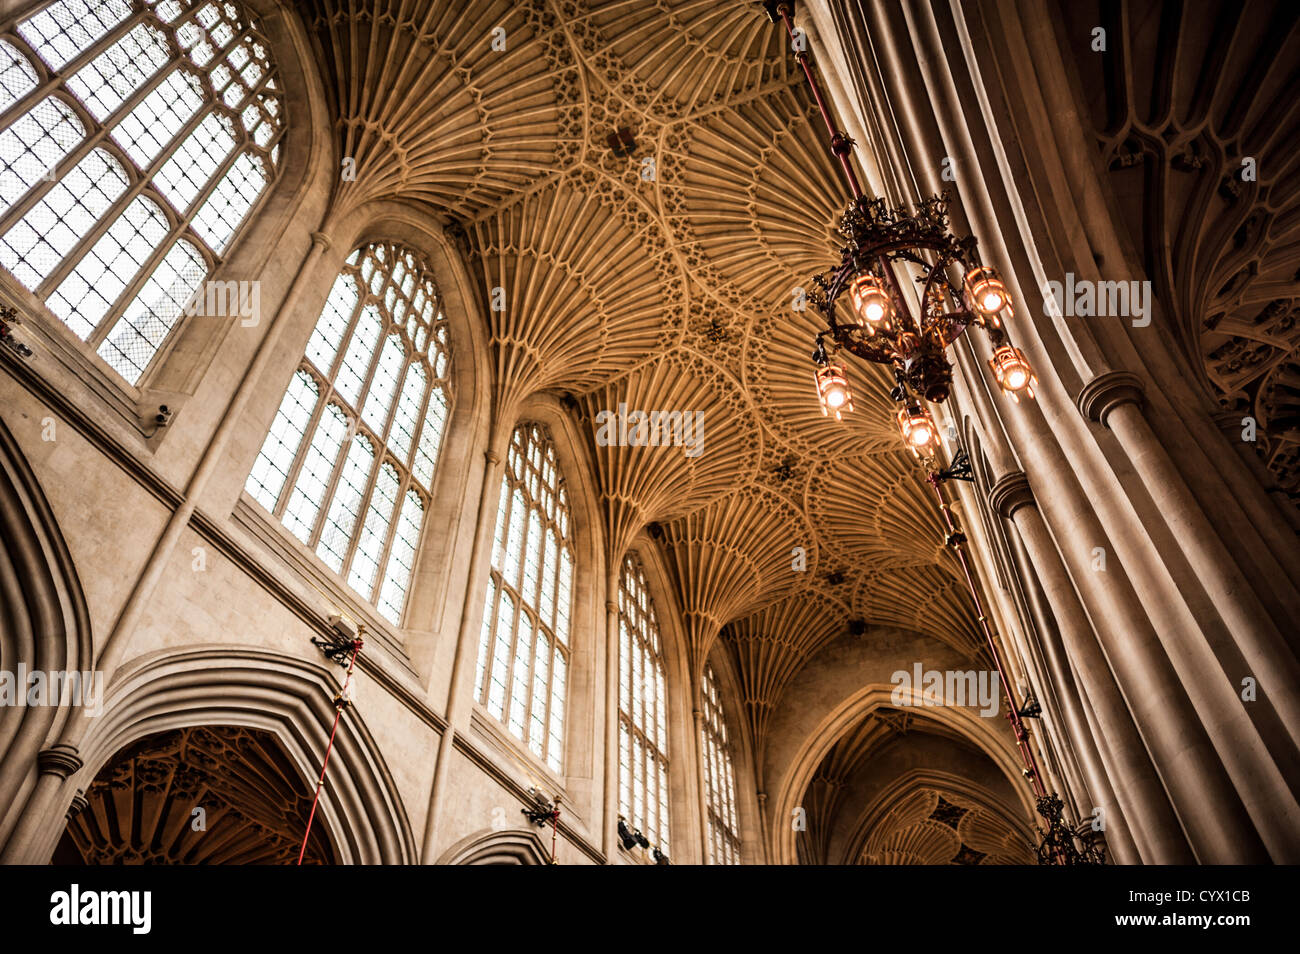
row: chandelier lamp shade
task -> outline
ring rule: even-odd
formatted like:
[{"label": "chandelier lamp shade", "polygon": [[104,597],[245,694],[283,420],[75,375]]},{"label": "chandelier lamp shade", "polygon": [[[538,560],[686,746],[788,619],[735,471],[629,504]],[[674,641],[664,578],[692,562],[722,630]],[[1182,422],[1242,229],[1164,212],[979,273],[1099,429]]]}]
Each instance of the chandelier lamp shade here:
[{"label": "chandelier lamp shade", "polygon": [[[955,237],[948,229],[947,200],[939,195],[924,200],[913,209],[888,207],[883,199],[871,199],[858,195],[841,218],[839,231],[844,240],[838,265],[813,277],[809,299],[825,318],[830,357],[842,350],[863,359],[893,367],[898,385],[892,396],[904,407],[917,395],[932,403],[942,403],[950,394],[953,370],[946,351],[970,326],[979,326],[993,347],[990,365],[1002,390],[1013,397],[1033,395],[1033,373],[1025,354],[1010,343],[1004,319],[1014,312],[1010,295],[995,269],[974,262],[975,239]],[[913,269],[920,289],[917,309],[910,308],[896,269]]]},{"label": "chandelier lamp shade", "polygon": [[842,414],[853,410],[851,396],[844,365],[836,362],[829,362],[814,372],[814,379],[822,409],[823,415],[832,415],[838,420],[842,420]]},{"label": "chandelier lamp shade", "polygon": [[1020,393],[1032,399],[1037,380],[1023,352],[1007,343],[996,348],[988,363],[1000,388],[1018,404]]},{"label": "chandelier lamp shade", "polygon": [[[892,368],[895,384],[889,394],[897,404],[896,420],[902,442],[924,465],[946,529],[945,546],[951,550],[965,580],[988,651],[998,673],[1024,775],[1036,797],[1038,811],[1047,824],[1038,853],[1041,864],[1095,864],[1104,861],[1103,848],[1081,839],[1063,820],[1061,799],[1047,790],[1018,701],[964,548],[967,541],[942,487],[949,479],[972,479],[964,450],[945,468],[938,461],[941,445],[937,423],[921,402],[943,403],[950,395],[953,373],[946,351],[972,324],[979,327],[993,349],[987,363],[1000,389],[1017,404],[1022,396],[1033,399],[1037,382],[1027,356],[1010,342],[1005,320],[1013,314],[1011,295],[997,270],[978,261],[974,236],[957,237],[950,231],[947,198],[933,195],[914,204],[893,206],[864,194],[851,160],[853,142],[837,128],[810,64],[802,34],[794,28],[794,0],[762,0],[771,22],[783,24],[827,131],[830,151],[838,160],[853,199],[837,225],[842,242],[838,263],[814,276],[807,296],[823,317],[827,327],[816,335],[814,382],[823,413],[839,420],[854,407],[840,351]],[[920,286],[911,307],[898,272]]]},{"label": "chandelier lamp shade", "polygon": [[938,447],[938,434],[936,426],[929,412],[917,403],[899,408],[897,419],[901,435],[906,446],[919,458],[927,458],[933,456]]},{"label": "chandelier lamp shade", "polygon": [[1009,296],[1001,279],[991,267],[977,266],[966,273],[963,282],[964,301],[968,310],[996,327],[1000,324],[997,317],[999,313],[1010,305]]},{"label": "chandelier lamp shade", "polygon": [[890,318],[894,310],[888,289],[883,281],[872,272],[857,275],[850,284],[849,290],[854,312],[861,321],[860,328],[868,335],[888,332],[890,328]]}]

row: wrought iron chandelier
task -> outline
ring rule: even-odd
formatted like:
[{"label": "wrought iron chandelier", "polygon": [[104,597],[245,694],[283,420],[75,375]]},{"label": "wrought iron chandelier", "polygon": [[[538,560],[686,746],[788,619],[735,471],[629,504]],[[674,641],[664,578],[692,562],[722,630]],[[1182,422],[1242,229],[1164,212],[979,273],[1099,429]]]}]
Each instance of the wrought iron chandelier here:
[{"label": "wrought iron chandelier", "polygon": [[[844,243],[838,265],[814,277],[808,297],[824,316],[828,328],[816,335],[814,382],[823,413],[838,418],[854,409],[844,364],[836,356],[841,349],[864,359],[892,367],[895,383],[890,395],[899,406],[896,419],[903,442],[925,466],[945,524],[945,541],[961,568],[1008,705],[1007,716],[1046,831],[1040,829],[1039,864],[1104,864],[1104,846],[1064,823],[1062,799],[1046,790],[1025,722],[1034,713],[1018,703],[964,550],[966,539],[945,496],[942,484],[951,479],[972,479],[964,450],[945,468],[936,460],[941,445],[935,420],[917,397],[939,404],[949,397],[953,371],[945,351],[973,324],[983,329],[993,348],[988,364],[1000,389],[1018,403],[1020,395],[1033,399],[1037,380],[1025,355],[1011,343],[1004,320],[1014,314],[1010,294],[996,270],[977,261],[975,237],[956,238],[950,231],[946,197],[933,196],[908,209],[865,196],[850,159],[854,143],[834,123],[793,22],[793,0],[763,0],[771,22],[783,24],[828,132],[830,152],[837,157],[854,199],[838,224]],[[920,307],[914,316],[894,265],[916,268]]]},{"label": "wrought iron chandelier", "polygon": [[[809,299],[825,318],[828,328],[817,335],[813,357],[818,367],[813,378],[824,413],[838,418],[853,405],[844,364],[836,358],[840,349],[870,361],[891,366],[897,383],[890,396],[900,405],[896,418],[903,440],[920,458],[931,457],[938,448],[938,431],[928,410],[916,398],[939,404],[948,398],[953,370],[945,352],[970,325],[981,326],[994,348],[989,363],[999,387],[1018,402],[1020,395],[1033,398],[1036,380],[1026,356],[1011,343],[1003,320],[1014,312],[1010,296],[998,272],[975,259],[975,237],[958,238],[950,232],[946,197],[932,196],[914,207],[889,207],[883,199],[865,196],[849,158],[854,143],[835,126],[793,24],[793,0],[766,0],[764,5],[773,22],[783,22],[830,136],[830,150],[838,159],[854,199],[840,220],[838,233],[844,238],[839,265],[813,277]],[[914,266],[918,271],[920,308],[914,316],[894,265]]]},{"label": "wrought iron chandelier", "polygon": [[[1001,389],[1017,401],[1022,394],[1032,399],[1036,380],[1024,353],[1010,343],[1003,319],[1012,313],[1011,298],[997,271],[974,260],[975,238],[956,238],[949,230],[945,197],[930,197],[913,209],[888,207],[884,201],[857,194],[841,220],[839,230],[845,241],[838,266],[814,277],[809,298],[827,320],[827,330],[818,334],[813,356],[818,368],[813,376],[824,413],[840,415],[852,405],[844,365],[833,357],[840,348],[866,360],[892,366],[897,384],[890,394],[900,405],[896,418],[905,443],[921,458],[939,447],[933,419],[915,395],[935,404],[948,399],[953,371],[945,351],[970,325],[980,325],[994,346],[989,364]],[[917,266],[921,288],[919,313],[913,316],[893,266],[900,262]],[[954,281],[949,272],[961,270],[960,282]]]}]

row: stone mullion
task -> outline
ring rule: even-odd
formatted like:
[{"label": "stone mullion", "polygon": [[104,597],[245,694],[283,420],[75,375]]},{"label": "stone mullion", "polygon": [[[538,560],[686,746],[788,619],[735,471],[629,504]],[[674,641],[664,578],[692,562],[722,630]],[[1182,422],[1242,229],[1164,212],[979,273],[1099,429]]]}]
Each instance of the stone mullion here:
[{"label": "stone mullion", "polygon": [[[385,440],[380,458],[388,457],[395,468],[398,478],[398,484],[393,508],[377,562],[376,578],[372,583],[373,602],[377,603],[381,596],[383,584],[387,577],[388,565],[405,501],[406,491],[415,485],[412,471],[406,467],[388,447],[387,442],[395,422],[406,378],[412,368],[422,361],[412,350],[397,379],[384,430]],[[425,523],[422,519],[420,534],[416,544],[418,553],[419,541],[423,539]],[[403,613],[407,600],[403,597]],[[418,437],[418,432],[413,441],[413,446]],[[391,273],[388,280],[391,285]]]},{"label": "stone mullion", "polygon": [[[177,48],[172,35],[167,35],[173,58],[166,67],[129,97],[101,123],[68,91],[80,118],[96,130],[68,158],[73,165],[97,147],[112,142],[111,130],[170,75],[181,69],[198,74],[203,88],[203,104],[176,133],[147,167],[140,169],[121,149],[119,159],[135,180],[37,288],[37,292],[43,299],[55,289],[136,197],[148,189],[153,193],[150,198],[162,207],[169,221],[176,220],[167,237],[139,268],[136,277],[112,305],[89,342],[94,348],[103,337],[101,330],[123,301],[129,301],[159,260],[188,226],[193,216],[186,210],[177,210],[153,185],[153,178],[211,112],[231,112],[211,89],[207,67],[197,67]],[[249,138],[237,115],[232,118],[236,128],[236,146],[189,205],[187,210],[197,210],[247,143]],[[209,270],[221,258],[200,239],[196,244],[209,260]]]},{"label": "stone mullion", "polygon": [[346,431],[331,467],[330,476],[322,495],[320,504],[306,545],[315,552],[328,519],[329,511],[351,447],[357,433],[354,419]]},{"label": "stone mullion", "polygon": [[[529,526],[534,517],[528,496],[525,482],[524,487],[524,518],[521,524],[518,546],[520,555],[516,571],[516,580],[505,582],[514,597],[514,610],[512,622],[510,647],[507,652],[505,678],[505,694],[501,719],[508,732],[514,693],[514,672],[518,650],[520,620],[525,615],[524,602],[521,585],[525,571],[526,546]],[[511,541],[507,540],[507,550]],[[525,741],[527,726],[525,722]]]},{"label": "stone mullion", "polygon": [[[373,462],[367,478],[367,482],[358,506],[355,522],[350,533],[344,561],[339,572],[340,577],[346,582],[352,565],[358,551],[361,536],[371,503],[374,499],[386,457],[383,445],[375,441],[372,432],[366,431],[365,435],[370,442],[373,450]],[[372,603],[376,583],[372,577],[369,590],[361,595]],[[377,574],[382,573],[382,562],[373,571]]]},{"label": "stone mullion", "polygon": [[[351,444],[360,428],[360,414],[352,409],[349,402],[336,393],[334,378],[328,381],[328,390],[321,403],[321,416],[325,413],[330,403],[336,403],[350,422],[335,457],[308,540],[306,546],[315,551],[327,520],[330,506],[345,464]],[[349,342],[359,322],[363,304],[363,299],[358,305],[349,333],[340,347],[336,364],[344,358],[345,344]]]},{"label": "stone mullion", "polygon": [[[357,399],[357,408],[353,410],[351,403],[336,393],[334,375],[328,380],[329,389],[324,406],[337,396],[337,403],[350,422],[335,459],[307,545],[315,551],[328,518],[328,513],[351,446],[357,435],[363,430],[360,408],[363,404],[373,366],[377,363],[384,336],[381,330],[379,339],[374,347],[374,351],[367,375]],[[359,326],[366,302],[367,293],[361,293],[353,317],[338,349],[333,363],[336,370],[341,368],[349,345]],[[344,572],[352,547],[350,542],[340,574]],[[377,459],[382,455],[376,454]]]},{"label": "stone mullion", "polygon": [[[549,757],[551,741],[549,732],[556,678],[555,656],[557,652],[564,662],[566,684],[560,686],[566,709],[568,705],[567,686],[570,654],[566,643],[560,639],[559,632],[541,619],[541,608],[540,592],[545,583],[543,568],[539,566],[537,613],[540,627],[546,631],[552,652],[548,665],[547,696],[545,702],[545,723],[543,729],[543,751]],[[555,528],[560,545],[555,554],[556,565],[553,604],[558,615],[559,588],[562,584],[560,564],[564,546],[563,538],[548,514],[544,517],[540,542],[544,553],[547,546],[547,532]],[[565,755],[561,752],[561,761]],[[562,737],[561,746],[565,743]]]},{"label": "stone mullion", "polygon": [[[71,168],[97,148],[104,148],[122,165],[129,181],[124,191],[63,257],[34,290],[42,299],[48,297],[75,268],[94,245],[122,215],[126,208],[152,184],[152,178],[209,112],[211,103],[205,99],[205,104],[173,138],[171,148],[164,147],[148,168],[140,169],[110,135],[110,127],[91,120],[89,126],[99,127],[66,157]],[[150,199],[160,206],[169,224],[169,237],[183,229],[186,221],[155,189]],[[100,326],[108,324],[118,305],[136,283],[133,279],[99,322]],[[13,211],[25,215],[49,190],[40,190],[39,194],[33,194]],[[115,113],[124,115],[149,92],[146,87]],[[158,254],[159,249],[166,250],[171,242],[165,239],[138,268],[137,277]],[[0,224],[0,229],[7,231],[21,216],[7,216]],[[78,102],[78,114],[84,123],[89,114],[82,111]]]},{"label": "stone mullion", "polygon": [[[73,114],[87,132],[56,164],[72,169],[98,146],[107,144],[108,137],[107,128],[98,123],[70,91],[65,89],[60,79],[50,90],[48,94],[70,108]],[[0,216],[0,235],[5,234],[50,192],[58,183],[57,177],[51,180],[40,180],[32,186]],[[0,129],[9,129],[27,110],[0,120]],[[115,155],[130,173],[136,172],[134,165],[122,155]],[[47,97],[43,96],[28,106],[29,110]],[[70,257],[80,246],[79,242],[69,254]],[[108,212],[117,206],[115,201]]]},{"label": "stone mullion", "polygon": [[486,645],[486,653],[483,657],[484,669],[482,677],[476,681],[473,690],[474,701],[486,700],[488,686],[490,682],[492,657],[497,635],[498,621],[497,607],[500,599],[501,585],[499,574],[494,570],[489,570],[489,581],[493,598],[490,604],[485,601],[484,612],[490,614],[488,625],[488,637]]},{"label": "stone mullion", "polygon": [[151,11],[141,10],[130,15],[95,41],[86,49],[54,71],[45,61],[27,39],[17,31],[18,23],[31,18],[27,17],[11,24],[10,28],[0,38],[6,39],[21,55],[25,55],[38,77],[37,86],[14,103],[0,116],[0,128],[7,128],[14,119],[48,96],[62,84],[65,77],[73,75],[123,38],[134,28],[147,20],[155,21],[152,25],[158,25]]},{"label": "stone mullion", "polygon": [[[525,595],[523,588],[527,577],[529,558],[537,558],[538,554],[528,550],[528,532],[535,521],[540,528],[538,538],[542,548],[545,544],[546,518],[539,501],[531,500],[528,515],[529,519],[522,535],[519,584],[521,596],[521,612],[527,612],[531,623],[530,645],[528,649],[529,664],[526,670],[523,731],[525,748],[531,740],[533,703],[535,691],[538,637],[544,634],[544,628],[540,616],[538,595],[543,581],[542,568],[543,556],[538,559],[538,579],[533,588],[533,592]],[[544,730],[543,737],[539,740],[542,752],[541,757],[545,762],[548,748],[548,737]],[[547,692],[550,688],[553,665],[553,658],[548,661]],[[543,712],[549,717],[549,696],[543,700]]]}]

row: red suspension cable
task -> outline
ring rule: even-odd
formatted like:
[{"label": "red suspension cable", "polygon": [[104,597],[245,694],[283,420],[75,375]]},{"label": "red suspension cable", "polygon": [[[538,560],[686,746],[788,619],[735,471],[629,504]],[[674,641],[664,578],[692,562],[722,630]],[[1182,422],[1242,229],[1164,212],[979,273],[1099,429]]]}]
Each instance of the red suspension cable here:
[{"label": "red suspension cable", "polygon": [[550,862],[552,865],[556,864],[556,853],[558,830],[558,819],[560,811],[557,805],[551,816],[553,828],[553,836]]},{"label": "red suspension cable", "polygon": [[302,865],[314,817],[323,785],[334,739],[343,710],[347,707],[346,694],[350,684],[357,655],[364,642],[359,635],[352,643],[352,652],[343,686],[335,701],[336,714],[329,738],[320,776],[318,781],[301,848],[296,865]]},{"label": "red suspension cable", "polygon": [[[791,6],[786,0],[782,0],[774,7],[785,27],[797,60],[803,71],[809,88],[828,132],[830,150],[838,159],[845,178],[855,201],[864,198],[864,193],[851,160],[854,142],[839,129],[831,115],[829,107],[818,83],[806,51],[800,49],[793,22]],[[920,332],[919,320],[914,320],[901,284],[889,260],[883,254],[878,260],[878,266],[891,285],[895,294],[896,304],[904,319],[904,324],[915,327]]]}]

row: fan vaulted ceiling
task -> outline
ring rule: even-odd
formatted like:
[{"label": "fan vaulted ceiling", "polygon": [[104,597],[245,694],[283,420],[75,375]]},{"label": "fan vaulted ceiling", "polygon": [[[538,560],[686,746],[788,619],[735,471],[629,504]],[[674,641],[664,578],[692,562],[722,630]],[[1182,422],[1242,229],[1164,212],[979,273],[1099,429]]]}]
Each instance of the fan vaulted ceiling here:
[{"label": "fan vaulted ceiling", "polygon": [[[334,202],[343,209],[386,197],[422,203],[458,237],[491,323],[496,405],[507,421],[515,402],[543,388],[571,394],[585,426],[599,410],[617,407],[703,411],[704,450],[697,458],[661,448],[591,446],[613,561],[640,529],[653,523],[675,575],[693,662],[699,665],[720,637],[736,647],[747,707],[760,753],[768,716],[801,664],[856,618],[926,632],[973,656],[979,642],[967,598],[944,551],[938,515],[894,431],[885,379],[874,369],[855,369],[859,411],[841,423],[822,417],[811,386],[810,343],[818,319],[793,309],[794,289],[834,258],[833,224],[849,198],[825,152],[816,114],[786,43],[755,3],[736,0],[632,0],[616,3],[485,0],[449,4],[407,0],[313,0],[307,20],[321,48],[344,154],[356,160],[356,179],[339,183]],[[625,129],[635,143],[628,155],[617,155],[609,139]],[[487,308],[487,292],[504,288],[505,310]],[[805,548],[807,570],[792,569],[793,548]]]}]

